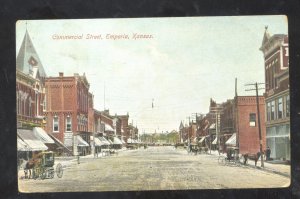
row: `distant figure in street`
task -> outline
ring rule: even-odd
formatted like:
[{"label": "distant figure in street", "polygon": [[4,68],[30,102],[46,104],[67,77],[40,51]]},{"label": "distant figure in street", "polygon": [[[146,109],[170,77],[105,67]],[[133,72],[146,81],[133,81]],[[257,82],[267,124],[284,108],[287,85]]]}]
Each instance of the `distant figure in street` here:
[{"label": "distant figure in street", "polygon": [[267,161],[271,159],[270,158],[271,151],[269,147],[269,145],[266,150],[266,159]]}]

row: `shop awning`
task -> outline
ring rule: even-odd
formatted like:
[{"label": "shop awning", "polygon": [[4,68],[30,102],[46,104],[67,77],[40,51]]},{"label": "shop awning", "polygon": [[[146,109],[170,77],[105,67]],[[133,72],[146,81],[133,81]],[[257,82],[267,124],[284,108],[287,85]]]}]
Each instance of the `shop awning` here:
[{"label": "shop awning", "polygon": [[215,129],[216,126],[215,123],[214,123],[210,125],[209,129]]},{"label": "shop awning", "polygon": [[77,135],[76,137],[77,139],[77,143],[78,141],[77,146],[83,146],[81,147],[88,146],[90,145],[84,140],[83,139],[81,136]]},{"label": "shop awning", "polygon": [[29,149],[27,144],[24,142],[18,137],[17,140],[17,150],[20,151],[28,151],[28,149]]},{"label": "shop awning", "polygon": [[95,146],[100,146],[104,145],[102,141],[101,143],[101,140],[99,138],[95,137],[94,140]]},{"label": "shop awning", "polygon": [[47,150],[48,148],[39,138],[35,136],[33,131],[32,130],[22,129],[18,129],[17,132],[18,135],[22,140],[28,147],[28,151],[38,151]]},{"label": "shop awning", "polygon": [[121,146],[122,142],[118,137],[114,137],[113,144],[120,144]]},{"label": "shop awning", "polygon": [[110,131],[114,132],[114,130],[110,125],[106,124],[105,125],[105,131]]},{"label": "shop awning", "polygon": [[202,143],[205,139],[207,137],[203,136],[200,140],[199,143]]},{"label": "shop awning", "polygon": [[231,137],[227,140],[225,144],[227,145],[234,146],[236,145],[236,133],[233,133]]},{"label": "shop awning", "polygon": [[99,137],[99,139],[103,144],[104,145],[109,145],[111,144],[107,141],[108,140],[103,137]]},{"label": "shop awning", "polygon": [[112,141],[108,139],[108,141],[111,145],[112,144],[114,143]]},{"label": "shop awning", "polygon": [[34,134],[44,143],[50,144],[54,144],[55,143],[54,141],[42,128],[38,127],[34,127],[33,130]]},{"label": "shop awning", "polygon": [[212,143],[213,145],[217,144],[217,136],[213,141]]}]

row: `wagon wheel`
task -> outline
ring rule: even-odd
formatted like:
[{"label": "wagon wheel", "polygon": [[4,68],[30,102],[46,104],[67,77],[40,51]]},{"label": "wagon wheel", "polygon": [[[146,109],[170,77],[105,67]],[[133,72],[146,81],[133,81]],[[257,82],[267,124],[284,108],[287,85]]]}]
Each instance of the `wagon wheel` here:
[{"label": "wagon wheel", "polygon": [[49,178],[54,178],[54,171],[53,167],[50,171],[49,169]]},{"label": "wagon wheel", "polygon": [[46,169],[42,169],[40,174],[40,178],[43,180],[46,178],[47,174],[47,170]]},{"label": "wagon wheel", "polygon": [[37,179],[39,175],[39,172],[37,168],[33,168],[32,173],[32,177],[33,179]]},{"label": "wagon wheel", "polygon": [[63,169],[61,164],[59,163],[56,167],[56,171],[57,177],[61,178],[63,174]]}]

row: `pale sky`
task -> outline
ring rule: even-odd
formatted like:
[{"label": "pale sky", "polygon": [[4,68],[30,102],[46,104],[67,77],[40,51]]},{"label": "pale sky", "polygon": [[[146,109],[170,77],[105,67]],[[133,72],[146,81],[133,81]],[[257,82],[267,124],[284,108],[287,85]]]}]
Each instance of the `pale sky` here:
[{"label": "pale sky", "polygon": [[[181,121],[187,122],[192,113],[207,113],[211,97],[219,103],[234,98],[235,78],[238,78],[238,95],[255,95],[255,92],[245,92],[245,83],[264,82],[264,58],[260,49],[266,25],[271,34],[288,34],[287,18],[283,16],[244,16],[242,17],[200,17],[166,18],[117,19],[67,20],[39,20],[17,21],[16,26],[16,48],[18,52],[26,30],[26,26],[35,48],[48,76],[58,76],[58,72],[64,72],[64,76],[70,76],[76,73],[85,74],[90,84],[90,92],[94,94],[94,108],[100,111],[104,109],[104,87],[105,89],[105,108],[110,110],[111,115],[129,113],[130,121],[139,128],[140,132],[148,133],[177,130]],[[83,35],[83,39],[55,40],[53,35]],[[130,39],[113,40],[105,38],[107,34],[127,34]],[[136,40],[132,39],[133,33],[144,34],[151,34],[154,38]],[[87,34],[97,35],[101,34],[102,40],[94,40],[86,39]],[[152,99],[154,99],[154,108],[152,108]]]}]

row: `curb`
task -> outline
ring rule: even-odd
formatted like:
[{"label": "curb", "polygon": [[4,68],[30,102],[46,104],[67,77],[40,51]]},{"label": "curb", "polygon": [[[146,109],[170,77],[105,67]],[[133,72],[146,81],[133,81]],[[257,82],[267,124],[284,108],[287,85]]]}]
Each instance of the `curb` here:
[{"label": "curb", "polygon": [[[262,168],[258,166],[252,165],[248,163],[249,164],[247,164],[244,166],[250,167],[252,168],[261,170],[267,172],[276,174],[286,177],[290,178],[291,177],[290,174],[287,174],[273,169],[267,168],[266,167]],[[209,154],[207,155],[218,156],[218,154],[210,153],[212,154]]]},{"label": "curb", "polygon": [[282,176],[290,178],[291,176],[288,174],[281,172],[271,169],[267,168],[264,167],[264,168],[257,166],[247,164],[246,166],[257,169],[271,173],[278,174],[278,175],[282,175]]}]

